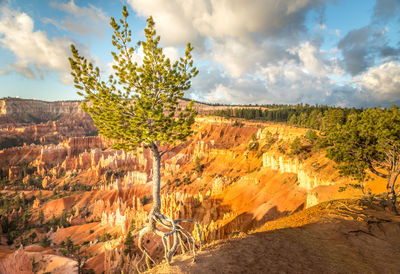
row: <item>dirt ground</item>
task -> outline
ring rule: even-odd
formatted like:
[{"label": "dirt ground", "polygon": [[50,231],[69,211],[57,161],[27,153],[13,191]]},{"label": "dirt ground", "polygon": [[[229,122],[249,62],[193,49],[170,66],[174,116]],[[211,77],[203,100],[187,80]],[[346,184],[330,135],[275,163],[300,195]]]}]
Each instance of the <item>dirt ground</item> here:
[{"label": "dirt ground", "polygon": [[177,256],[170,266],[163,264],[152,269],[150,273],[400,273],[400,217],[395,215],[389,210],[374,204],[373,206],[358,205],[353,201],[335,201],[321,204],[288,217],[267,223],[264,227],[248,235],[241,233],[232,239],[217,242],[204,248],[198,255],[194,264],[190,255]]}]

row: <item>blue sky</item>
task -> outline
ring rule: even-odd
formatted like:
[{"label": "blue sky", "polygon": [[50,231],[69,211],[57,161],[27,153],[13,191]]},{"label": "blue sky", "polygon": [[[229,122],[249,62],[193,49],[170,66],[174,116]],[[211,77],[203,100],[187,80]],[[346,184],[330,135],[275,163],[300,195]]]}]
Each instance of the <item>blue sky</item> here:
[{"label": "blue sky", "polygon": [[[75,43],[82,53],[96,63],[105,74],[111,72],[111,28],[108,23],[110,16],[119,18],[123,4],[127,4],[130,15],[129,22],[135,38],[142,39],[145,20],[149,15],[153,16],[166,54],[172,59],[176,58],[189,40],[195,46],[194,59],[200,73],[193,81],[191,89],[186,93],[186,97],[202,101],[239,104],[256,103],[295,103],[323,104],[343,106],[367,106],[400,104],[400,0],[255,0],[251,1],[231,0],[129,0],[125,1],[19,0],[0,0],[0,97],[9,96],[53,101],[81,99],[76,93],[69,75],[68,57],[70,44]],[[140,51],[136,57],[140,59]]]}]

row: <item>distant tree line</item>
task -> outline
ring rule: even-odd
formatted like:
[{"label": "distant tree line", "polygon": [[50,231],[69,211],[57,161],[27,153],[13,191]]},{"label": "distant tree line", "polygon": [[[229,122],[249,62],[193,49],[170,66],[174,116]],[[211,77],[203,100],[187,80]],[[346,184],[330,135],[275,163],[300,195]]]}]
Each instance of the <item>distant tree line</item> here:
[{"label": "distant tree line", "polygon": [[355,113],[361,113],[363,109],[349,108],[331,107],[320,105],[313,106],[309,105],[297,104],[299,105],[268,105],[258,108],[254,107],[232,108],[217,110],[211,113],[211,115],[220,116],[227,118],[242,118],[248,120],[258,120],[276,122],[281,122],[296,126],[310,128],[320,130],[325,130],[337,124],[344,124],[347,120],[348,116]]}]

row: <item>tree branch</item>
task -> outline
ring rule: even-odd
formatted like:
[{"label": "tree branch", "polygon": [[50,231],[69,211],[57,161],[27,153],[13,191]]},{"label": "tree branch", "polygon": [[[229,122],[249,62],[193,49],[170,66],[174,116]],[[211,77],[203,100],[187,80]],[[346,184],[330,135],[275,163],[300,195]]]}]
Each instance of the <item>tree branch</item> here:
[{"label": "tree branch", "polygon": [[386,174],[384,174],[376,170],[373,166],[369,160],[367,160],[367,163],[369,168],[371,172],[380,177],[387,179],[388,177],[388,175]]}]

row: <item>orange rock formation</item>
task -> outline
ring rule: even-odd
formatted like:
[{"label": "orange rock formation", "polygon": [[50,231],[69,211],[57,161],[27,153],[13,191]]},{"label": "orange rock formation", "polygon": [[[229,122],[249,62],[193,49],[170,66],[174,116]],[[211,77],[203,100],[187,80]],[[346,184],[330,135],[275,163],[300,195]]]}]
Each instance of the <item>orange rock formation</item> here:
[{"label": "orange rock formation", "polygon": [[[134,260],[135,254],[128,256],[123,252],[123,243],[129,229],[136,231],[145,223],[150,204],[152,164],[150,151],[142,150],[137,153],[111,150],[111,142],[99,136],[84,136],[93,131],[93,123],[78,108],[78,102],[61,102],[54,106],[38,101],[36,108],[56,117],[61,115],[60,119],[35,125],[21,125],[27,118],[22,115],[12,101],[0,100],[0,108],[3,124],[0,134],[0,138],[18,131],[28,144],[30,139],[26,135],[30,127],[43,127],[43,131],[37,130],[36,136],[59,136],[48,142],[41,138],[40,143],[0,150],[0,175],[10,181],[3,191],[22,189],[28,198],[35,196],[30,209],[31,216],[29,220],[30,224],[38,224],[40,211],[44,213],[43,223],[47,223],[66,214],[69,227],[56,226],[47,232],[43,226],[28,230],[20,237],[26,238],[35,230],[41,240],[47,234],[56,250],[68,235],[75,243],[84,245],[90,257],[87,266],[99,272],[126,269],[126,262]],[[338,192],[339,187],[349,183],[349,179],[340,177],[332,162],[324,157],[324,151],[315,152],[309,151],[300,157],[291,155],[287,149],[289,143],[297,137],[303,137],[307,130],[276,124],[228,120],[216,117],[198,117],[194,126],[195,136],[186,142],[175,145],[162,159],[162,209],[166,215],[175,218],[193,218],[199,221],[201,228],[201,235],[194,231],[195,236],[206,242],[227,238],[234,234],[257,229],[269,221],[287,216],[327,200],[352,197],[361,193],[353,189]],[[3,250],[4,258],[0,260],[0,270],[12,264],[22,266],[40,251],[12,251],[21,240],[17,238],[12,246]],[[368,184],[373,192],[383,192],[385,185],[383,181],[375,178]],[[163,247],[156,244],[156,240],[150,237],[148,247],[155,257],[160,256]],[[54,260],[72,267],[70,259],[60,259],[61,255],[56,251]],[[18,121],[18,127],[9,127],[8,121]],[[79,123],[70,117],[76,114],[82,118]],[[268,138],[271,134],[275,137],[272,143]],[[29,184],[34,180],[39,180],[39,184]],[[49,265],[43,265],[47,270],[52,269]],[[5,244],[5,234],[0,244]]]}]

